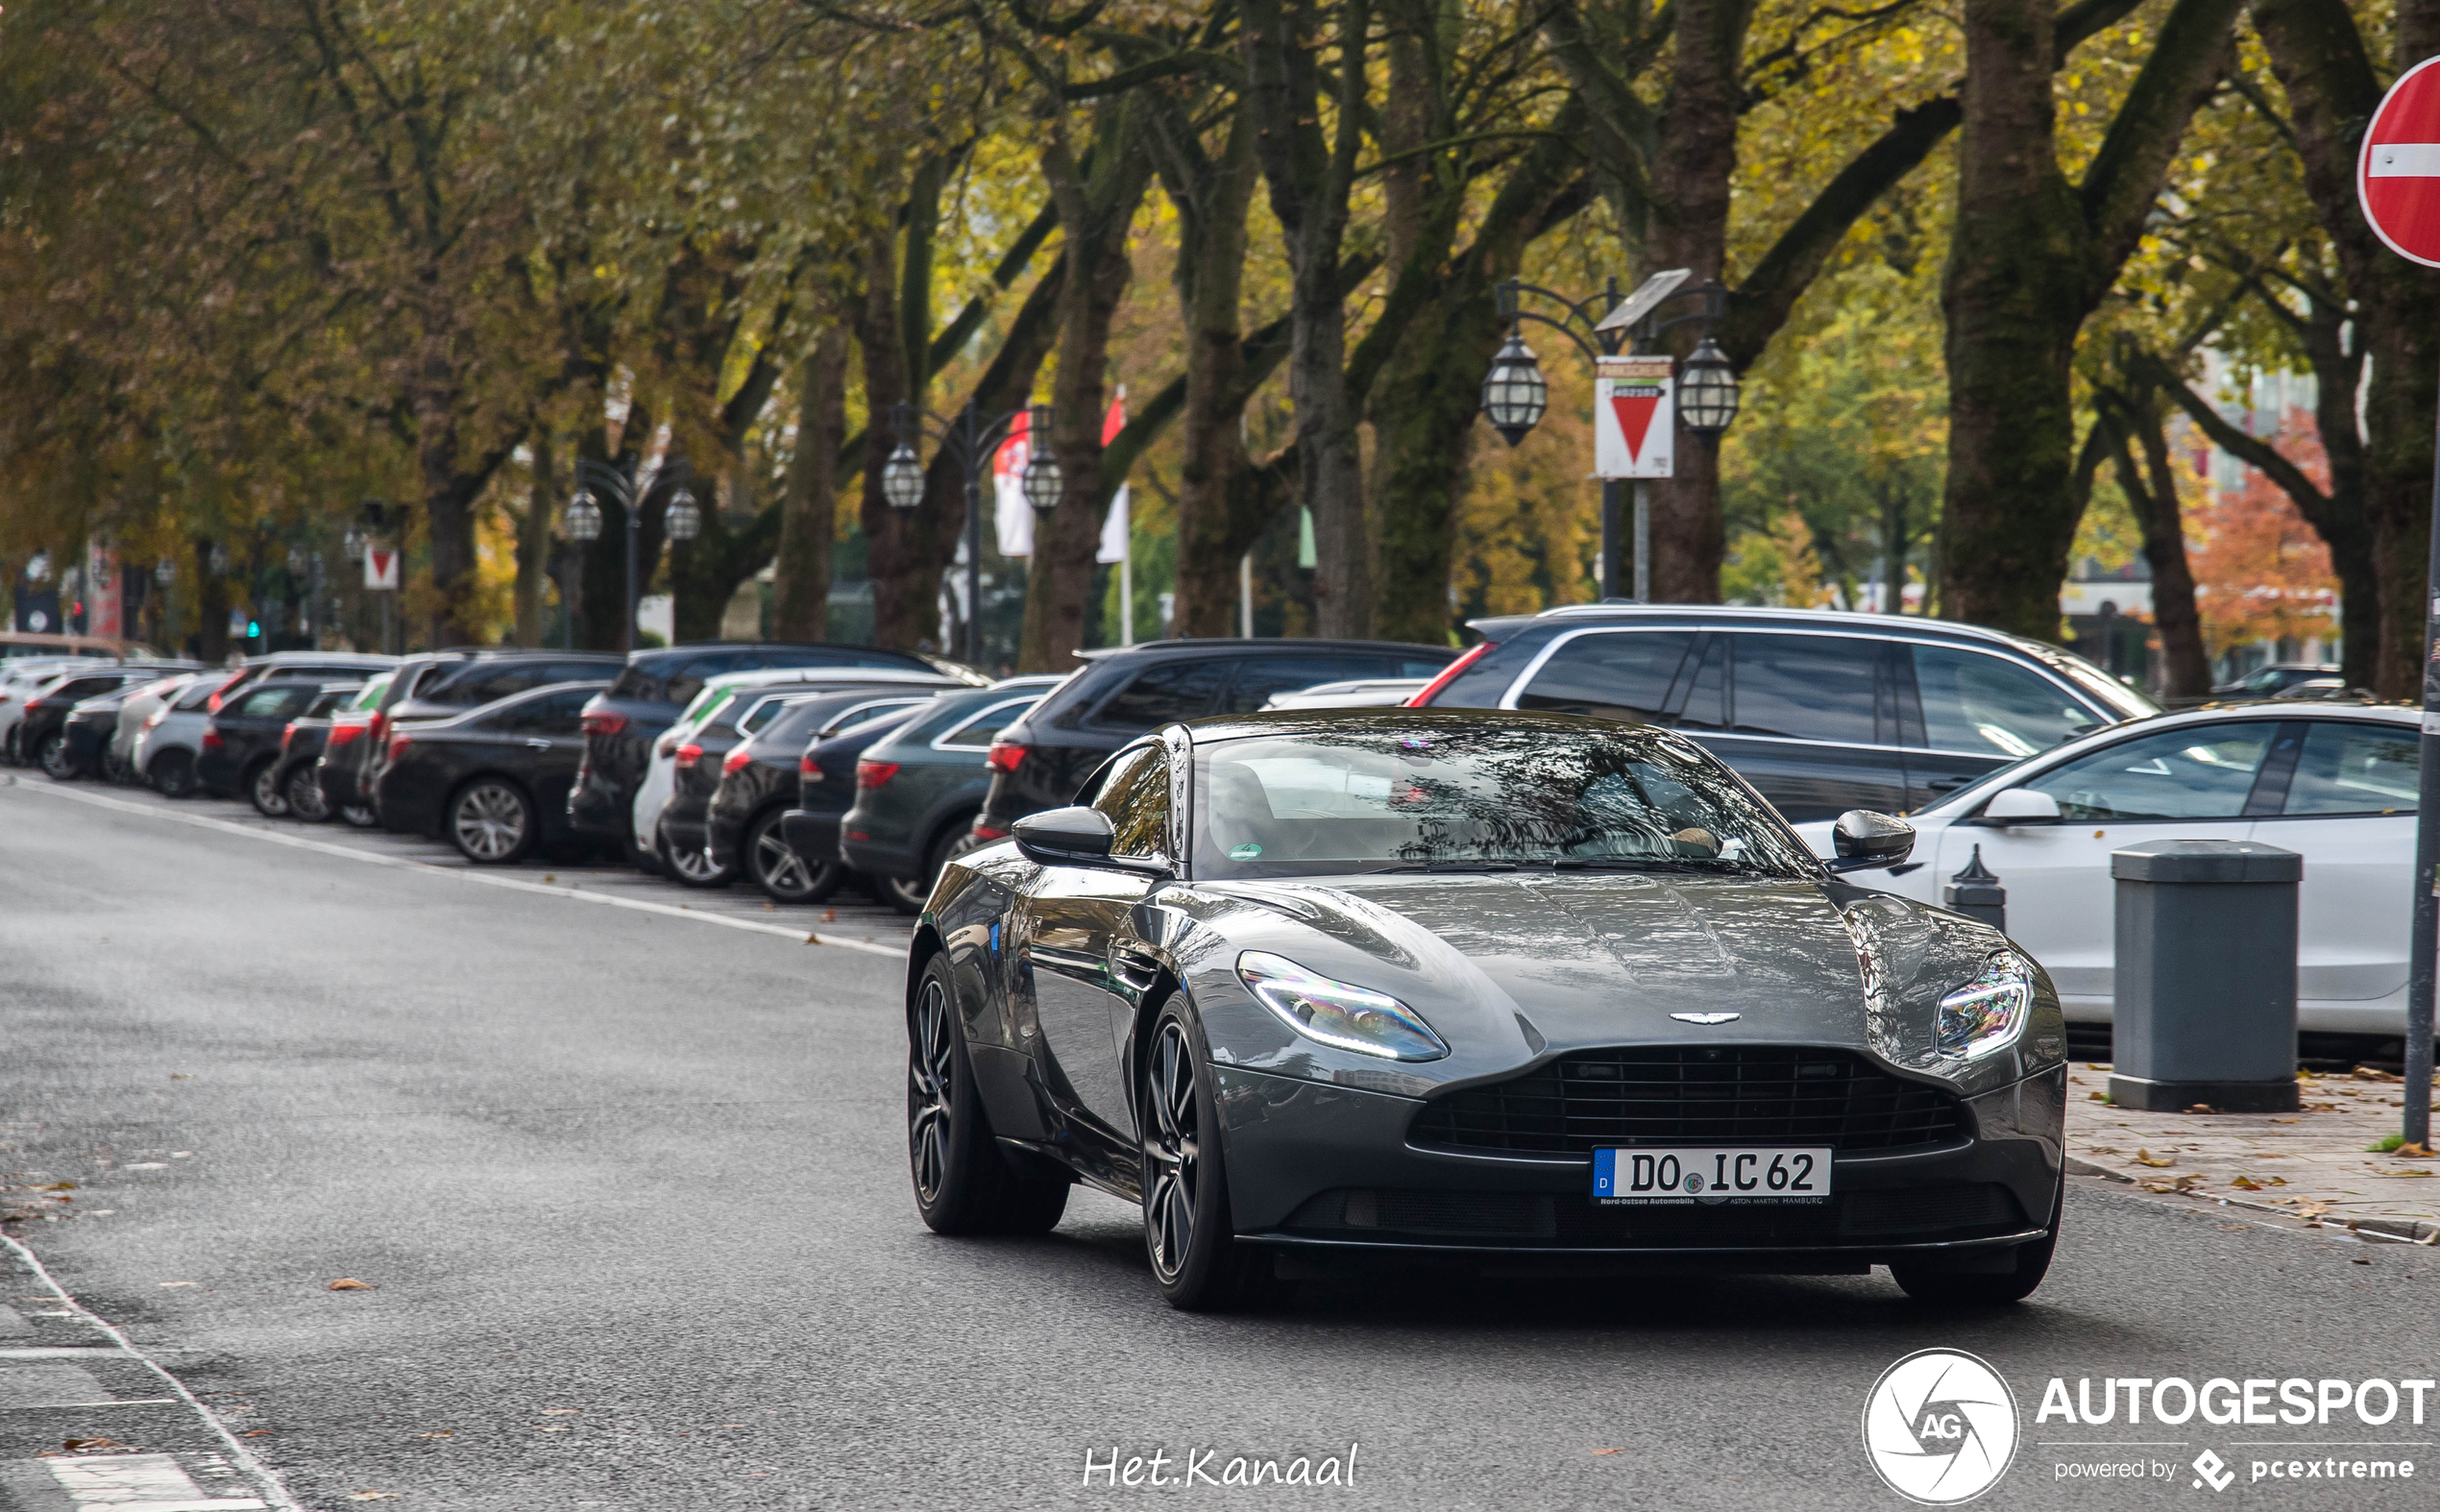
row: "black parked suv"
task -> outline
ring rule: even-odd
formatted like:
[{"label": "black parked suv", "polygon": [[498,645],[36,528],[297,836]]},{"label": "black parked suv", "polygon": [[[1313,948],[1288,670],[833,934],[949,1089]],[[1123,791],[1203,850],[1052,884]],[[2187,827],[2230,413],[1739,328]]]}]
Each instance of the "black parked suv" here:
[{"label": "black parked suv", "polygon": [[325,683],[317,680],[279,678],[257,684],[225,699],[205,728],[196,766],[196,779],[207,792],[222,797],[246,796],[267,817],[285,817],[289,805],[272,782],[283,736],[290,721],[308,715],[329,713],[361,691],[362,683]]},{"label": "black parked suv", "polygon": [[1429,677],[1439,672],[1458,654],[1451,648],[1398,643],[1292,639],[1208,639],[1158,642],[1127,648],[1078,652],[1087,664],[994,742],[988,755],[993,780],[973,832],[978,840],[1000,840],[1018,817],[1070,803],[1084,779],[1129,739],[1165,723],[1208,715],[1259,711],[1273,694],[1348,679]]},{"label": "black parked suv", "polygon": [[1418,707],[1538,709],[1677,728],[1722,758],[1794,823],[1834,817],[1849,809],[1906,813],[1997,768],[2104,725],[2158,714],[2158,705],[2080,657],[2037,642],[1957,622],[1911,617],[1695,605],[1598,604],[1472,622],[1484,641],[1409,701]]},{"label": "black parked suv", "polygon": [[[804,785],[815,752],[850,731],[871,740],[941,700],[974,695],[969,690],[913,690],[897,695],[866,690],[792,697],[778,714],[727,751],[702,814],[700,828],[706,866],[720,873],[738,870],[775,902],[821,902],[845,880],[847,868],[839,862],[835,838],[827,848],[800,853],[791,846],[782,825]],[[680,772],[672,811],[709,767],[709,751],[695,768],[695,783]],[[841,787],[852,782],[853,760],[849,758]],[[816,765],[812,781],[822,781]]]},{"label": "black parked suv", "polygon": [[649,859],[635,855],[630,807],[649,761],[652,742],[671,724],[711,677],[737,671],[796,668],[866,668],[945,673],[976,686],[988,680],[959,665],[884,648],[835,645],[705,643],[632,653],[612,686],[590,703],[583,714],[584,758],[569,794],[568,816],[576,833],[618,841],[640,863]]}]

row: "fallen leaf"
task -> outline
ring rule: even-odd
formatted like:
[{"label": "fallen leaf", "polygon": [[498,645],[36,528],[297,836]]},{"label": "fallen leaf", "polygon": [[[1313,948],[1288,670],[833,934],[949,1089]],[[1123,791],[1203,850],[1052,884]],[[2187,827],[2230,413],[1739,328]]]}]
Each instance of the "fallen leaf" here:
[{"label": "fallen leaf", "polygon": [[2337,1111],[2337,1105],[2324,1102],[2308,1104],[2304,1110],[2312,1111]]},{"label": "fallen leaf", "polygon": [[2239,1175],[2232,1180],[2230,1183],[2234,1188],[2250,1191],[2257,1191],[2264,1189],[2262,1183],[2254,1181],[2243,1175]]},{"label": "fallen leaf", "polygon": [[2377,1174],[2396,1178],[2429,1178],[2435,1175],[2433,1171],[2427,1169],[2377,1169]]},{"label": "fallen leaf", "polygon": [[2107,1104],[2110,1100],[2106,1093],[2098,1091],[2087,1092],[2088,1100]]},{"label": "fallen leaf", "polygon": [[61,1182],[37,1185],[27,1189],[37,1191],[72,1191],[77,1189],[76,1183],[69,1182]]},{"label": "fallen leaf", "polygon": [[2135,1158],[2135,1163],[2158,1168],[2175,1165],[2174,1157],[2156,1158],[2146,1149],[2139,1149]]},{"label": "fallen leaf", "polygon": [[348,1500],[354,1501],[367,1501],[389,1499],[397,1499],[401,1494],[376,1490],[366,1490],[349,1495]]},{"label": "fallen leaf", "polygon": [[374,1284],[351,1278],[342,1278],[329,1282],[327,1289],[333,1291],[371,1290],[378,1288]]},{"label": "fallen leaf", "polygon": [[767,901],[761,905],[764,911],[776,911],[776,904],[772,902]]},{"label": "fallen leaf", "polygon": [[2186,1108],[2184,1111],[2188,1114],[2213,1114],[2217,1110],[2208,1105],[2199,1103]]},{"label": "fallen leaf", "polygon": [[542,880],[547,883],[555,883],[557,879],[555,874],[547,873]]},{"label": "fallen leaf", "polygon": [[829,908],[824,911],[819,921],[824,923],[837,922],[838,917],[836,908]]},{"label": "fallen leaf", "polygon": [[2105,1071],[2111,1068],[2108,1063],[2095,1063],[2087,1062],[2085,1069],[2095,1071]]},{"label": "fallen leaf", "polygon": [[2399,1157],[2416,1158],[2430,1158],[2434,1153],[2427,1146],[2421,1143],[2407,1142],[2403,1143],[2390,1153]]},{"label": "fallen leaf", "polygon": [[2297,1118],[2293,1117],[2273,1117],[2270,1121],[2275,1123],[2293,1124],[2301,1121]]},{"label": "fallen leaf", "polygon": [[85,1453],[126,1450],[132,1447],[106,1437],[95,1436],[91,1437],[72,1437],[63,1441],[62,1448],[71,1452]]},{"label": "fallen leaf", "polygon": [[1617,1454],[1623,1452],[1623,1449],[1617,1448],[1603,1448],[1593,1451],[1593,1454],[1604,1456]]},{"label": "fallen leaf", "polygon": [[2315,1218],[2328,1213],[2331,1210],[2330,1205],[2309,1199],[2298,1199],[2296,1210],[2299,1216],[2308,1218]]},{"label": "fallen leaf", "polygon": [[2351,1257],[2351,1263],[2361,1265],[2369,1265],[2373,1262],[2367,1257]]},{"label": "fallen leaf", "polygon": [[273,1430],[266,1428],[257,1428],[244,1431],[240,1436],[246,1437],[268,1436],[272,1434]]}]

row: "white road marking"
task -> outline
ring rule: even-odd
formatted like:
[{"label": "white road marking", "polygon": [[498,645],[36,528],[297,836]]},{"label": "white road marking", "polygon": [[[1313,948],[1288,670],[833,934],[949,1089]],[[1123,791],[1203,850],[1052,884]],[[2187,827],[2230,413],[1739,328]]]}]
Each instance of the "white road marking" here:
[{"label": "white road marking", "polygon": [[2369,178],[2414,177],[2418,178],[2440,177],[2440,143],[2391,142],[2376,144],[2370,150],[2366,172]]},{"label": "white road marking", "polygon": [[769,935],[793,940],[870,954],[904,962],[906,949],[864,941],[821,937],[812,932],[646,900],[623,898],[583,890],[532,882],[470,869],[447,867],[274,832],[201,815],[178,813],[52,784],[13,783],[16,791],[40,793],[130,814],[196,826],[350,860],[477,884],[608,906]]},{"label": "white road marking", "polygon": [[118,1352],[104,1347],[92,1346],[26,1346],[0,1348],[0,1360],[97,1358],[102,1357],[116,1357]]},{"label": "white road marking", "polygon": [[[119,1355],[140,1364],[171,1391],[171,1397],[124,1401],[109,1404],[129,1405],[176,1402],[187,1406],[226,1452],[230,1461],[251,1479],[256,1498],[207,1500],[205,1505],[235,1512],[239,1506],[277,1508],[279,1512],[303,1512],[274,1471],[267,1466],[173,1374],[136,1347],[117,1329],[89,1311],[61,1286],[32,1251],[12,1237],[0,1233],[0,1244],[33,1276],[50,1300],[109,1340]],[[143,1507],[140,1512],[170,1512],[165,1506]],[[122,1504],[117,1512],[139,1512],[135,1504]],[[44,1461],[48,1464],[89,1463],[93,1461]]]},{"label": "white road marking", "polygon": [[30,1364],[0,1368],[0,1409],[22,1409],[107,1402],[112,1400],[108,1390],[91,1373],[71,1364]]},{"label": "white road marking", "polygon": [[112,1512],[248,1512],[269,1505],[260,1498],[215,1498],[207,1496],[170,1454],[126,1454],[43,1461],[55,1480],[77,1508],[103,1508]]}]

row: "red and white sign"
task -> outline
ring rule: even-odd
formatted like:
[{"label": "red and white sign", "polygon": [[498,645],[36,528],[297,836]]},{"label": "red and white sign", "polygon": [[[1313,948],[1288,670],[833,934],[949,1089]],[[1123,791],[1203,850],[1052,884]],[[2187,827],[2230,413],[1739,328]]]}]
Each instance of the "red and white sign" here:
[{"label": "red and white sign", "polygon": [[2359,154],[2357,183],[2361,207],[2372,228],[2392,250],[2420,264],[2440,268],[2440,71],[2437,57],[2419,63],[2397,81],[2376,110]]},{"label": "red and white sign", "polygon": [[105,546],[93,545],[88,547],[87,566],[85,577],[85,633],[98,636],[117,637],[125,634],[122,596],[122,575],[114,551]]},{"label": "red and white sign", "polygon": [[1674,444],[1673,358],[1663,356],[1606,356],[1597,359],[1596,402],[1596,476],[1605,478],[1665,478],[1673,476]]},{"label": "red and white sign", "polygon": [[373,546],[367,548],[364,558],[365,585],[368,590],[397,590],[400,586],[402,551],[394,548]]}]

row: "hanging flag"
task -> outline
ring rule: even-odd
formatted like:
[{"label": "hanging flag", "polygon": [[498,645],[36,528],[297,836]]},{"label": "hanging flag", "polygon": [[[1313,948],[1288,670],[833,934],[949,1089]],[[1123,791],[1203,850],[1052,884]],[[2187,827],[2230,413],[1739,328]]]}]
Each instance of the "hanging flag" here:
[{"label": "hanging flag", "polygon": [[1664,478],[1673,476],[1675,418],[1673,400],[1673,359],[1667,356],[1607,356],[1598,359],[1595,408],[1596,429],[1596,476],[1606,478]]},{"label": "hanging flag", "polygon": [[[1098,564],[1114,564],[1130,560],[1130,492],[1128,483],[1122,481],[1112,497],[1096,554]],[[1106,414],[1101,442],[1106,449],[1125,427],[1125,387],[1120,385]]]},{"label": "hanging flag", "polygon": [[1005,558],[1025,558],[1032,554],[1034,515],[1022,488],[1023,472],[1031,457],[1030,411],[1020,411],[1014,418],[1008,437],[993,457],[992,468],[995,531],[999,552]]}]

